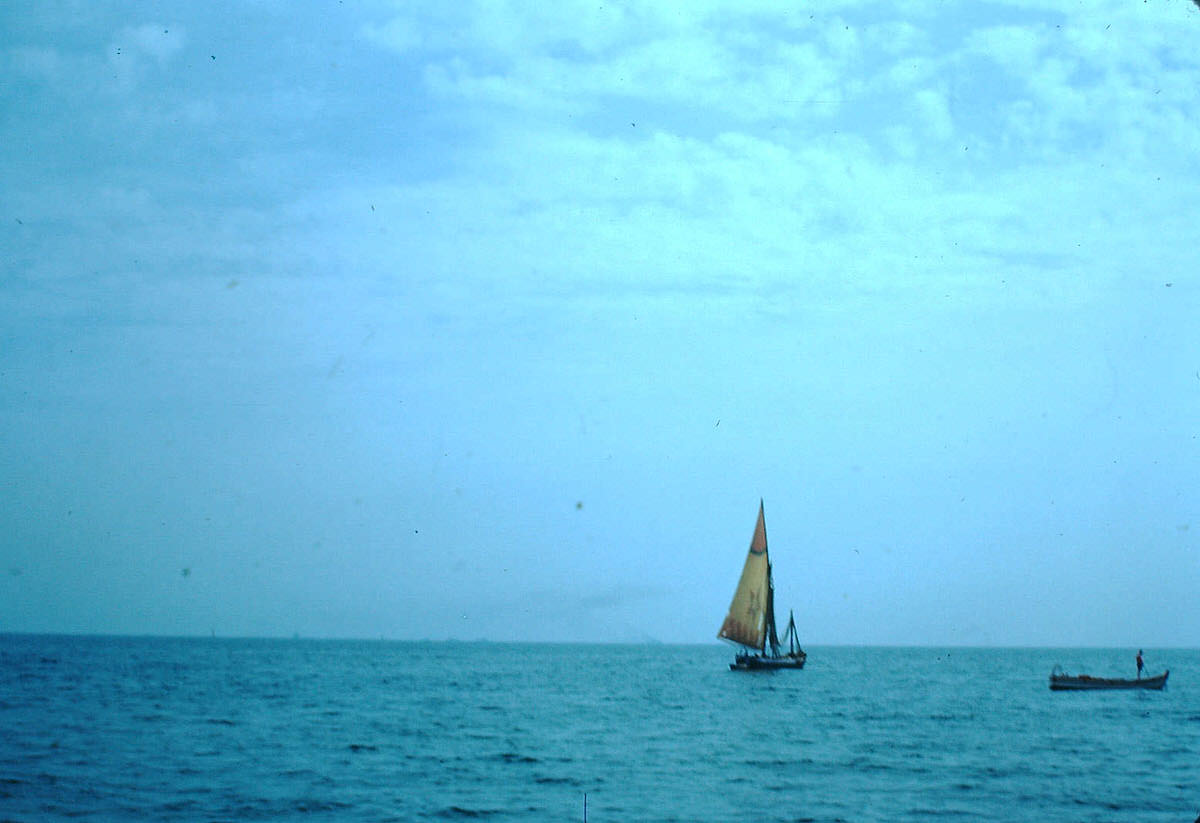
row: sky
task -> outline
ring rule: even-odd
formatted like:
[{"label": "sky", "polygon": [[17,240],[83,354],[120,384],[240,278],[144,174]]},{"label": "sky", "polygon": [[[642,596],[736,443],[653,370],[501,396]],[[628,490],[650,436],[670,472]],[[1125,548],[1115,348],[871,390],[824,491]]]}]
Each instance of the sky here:
[{"label": "sky", "polygon": [[1188,0],[1069,2],[640,2],[82,2],[5,2],[0,23],[0,631],[514,641],[715,643],[763,500],[779,609],[793,609],[804,644],[1200,646],[1200,225],[1199,7]]}]

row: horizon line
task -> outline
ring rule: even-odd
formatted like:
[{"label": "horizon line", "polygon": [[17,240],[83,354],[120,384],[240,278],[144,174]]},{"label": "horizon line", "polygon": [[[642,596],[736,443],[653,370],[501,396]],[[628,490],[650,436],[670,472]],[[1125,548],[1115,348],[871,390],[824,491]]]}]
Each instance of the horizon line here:
[{"label": "horizon line", "polygon": [[[317,642],[362,642],[431,645],[467,645],[471,644],[508,645],[632,647],[710,647],[728,649],[728,645],[717,640],[709,642],[670,642],[651,639],[636,641],[554,640],[497,640],[486,638],[410,638],[379,636],[292,635],[186,634],[10,631],[0,630],[0,638],[64,638],[79,639],[174,640],[298,641]],[[1142,644],[1138,646],[1127,644],[1034,645],[1021,643],[1003,644],[941,643],[890,643],[851,642],[847,643],[806,643],[806,648],[942,649],[965,649],[1049,650],[1072,649],[1118,650],[1131,648],[1190,651],[1200,650],[1200,646]]]}]

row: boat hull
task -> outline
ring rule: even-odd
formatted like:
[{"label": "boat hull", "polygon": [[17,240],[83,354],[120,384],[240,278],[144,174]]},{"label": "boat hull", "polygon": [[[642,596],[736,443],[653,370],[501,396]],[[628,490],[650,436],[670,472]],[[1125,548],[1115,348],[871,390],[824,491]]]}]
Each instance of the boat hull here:
[{"label": "boat hull", "polygon": [[730,669],[734,671],[756,671],[786,669],[802,669],[806,660],[806,655],[802,651],[798,654],[775,657],[769,657],[758,655],[737,655],[734,662],[730,664]]},{"label": "boat hull", "polygon": [[1100,678],[1084,675],[1076,676],[1061,674],[1051,674],[1050,679],[1050,689],[1057,691],[1079,691],[1133,689],[1154,690],[1163,690],[1169,675],[1169,670],[1157,676],[1134,679]]}]

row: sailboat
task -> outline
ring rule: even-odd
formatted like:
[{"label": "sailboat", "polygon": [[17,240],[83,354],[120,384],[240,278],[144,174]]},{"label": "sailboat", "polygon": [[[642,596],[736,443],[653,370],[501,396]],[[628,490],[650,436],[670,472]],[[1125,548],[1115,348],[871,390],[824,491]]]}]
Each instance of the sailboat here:
[{"label": "sailboat", "polygon": [[768,554],[763,503],[761,499],[758,517],[747,557],[727,615],[716,637],[742,646],[729,668],[736,671],[786,669],[802,669],[806,660],[806,654],[800,646],[793,615],[789,610],[789,621],[784,635],[785,650],[777,635],[774,611],[774,590],[771,565]]}]

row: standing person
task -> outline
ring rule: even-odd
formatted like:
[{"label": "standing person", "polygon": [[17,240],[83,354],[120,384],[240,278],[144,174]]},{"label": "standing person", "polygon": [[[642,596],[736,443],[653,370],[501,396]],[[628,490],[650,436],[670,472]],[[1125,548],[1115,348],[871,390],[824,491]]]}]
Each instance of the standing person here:
[{"label": "standing person", "polygon": [[1139,679],[1141,678],[1144,664],[1143,661],[1143,653],[1141,649],[1139,649],[1136,657],[1137,677]]}]

